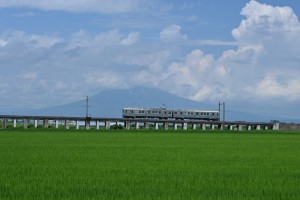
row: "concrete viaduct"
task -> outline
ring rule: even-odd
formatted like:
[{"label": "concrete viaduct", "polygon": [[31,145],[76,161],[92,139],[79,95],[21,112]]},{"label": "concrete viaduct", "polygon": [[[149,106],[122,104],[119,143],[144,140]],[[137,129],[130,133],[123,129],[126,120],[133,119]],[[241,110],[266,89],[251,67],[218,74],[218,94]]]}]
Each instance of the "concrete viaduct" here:
[{"label": "concrete viaduct", "polygon": [[175,130],[179,129],[186,130],[190,129],[193,130],[239,130],[239,131],[246,130],[250,131],[251,130],[290,130],[288,129],[300,130],[300,124],[296,125],[296,127],[292,128],[286,124],[282,124],[274,122],[264,123],[266,122],[234,122],[210,121],[188,120],[178,120],[150,119],[135,119],[113,118],[105,118],[83,117],[43,116],[31,116],[9,115],[0,115],[0,120],[2,123],[2,129],[6,129],[9,127],[13,126],[13,128],[17,128],[17,123],[22,122],[24,129],[26,129],[33,126],[35,128],[42,126],[43,128],[47,128],[55,126],[55,128],[59,128],[59,126],[63,125],[65,129],[69,129],[71,122],[78,130],[82,125],[87,130],[92,128],[99,129],[103,127],[106,129],[110,129],[111,125],[118,124],[116,125],[122,124],[125,129],[129,129],[133,128],[138,129],[142,128],[145,129],[150,129],[150,127],[154,129],[162,128],[166,130],[171,129]]}]

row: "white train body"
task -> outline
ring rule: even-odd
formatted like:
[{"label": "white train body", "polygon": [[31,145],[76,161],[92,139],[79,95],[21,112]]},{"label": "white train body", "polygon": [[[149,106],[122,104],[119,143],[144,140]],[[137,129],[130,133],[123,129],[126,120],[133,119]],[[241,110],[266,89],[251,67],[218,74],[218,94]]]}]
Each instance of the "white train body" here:
[{"label": "white train body", "polygon": [[124,108],[122,112],[122,117],[125,118],[148,118],[169,119],[185,119],[204,120],[208,120],[219,121],[219,111],[196,110],[186,110],[182,109],[178,110],[170,110],[162,108]]}]

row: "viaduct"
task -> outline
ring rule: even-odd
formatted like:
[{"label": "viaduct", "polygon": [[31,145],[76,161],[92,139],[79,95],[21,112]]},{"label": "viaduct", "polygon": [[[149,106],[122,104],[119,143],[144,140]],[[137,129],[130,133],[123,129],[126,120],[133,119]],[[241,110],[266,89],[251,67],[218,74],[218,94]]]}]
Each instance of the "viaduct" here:
[{"label": "viaduct", "polygon": [[175,120],[167,119],[169,120],[159,119],[135,119],[113,118],[80,117],[46,116],[31,116],[9,115],[0,115],[0,124],[2,124],[2,129],[6,129],[9,127],[13,126],[13,128],[17,128],[17,122],[23,124],[24,129],[26,129],[33,126],[35,128],[42,126],[44,128],[54,127],[58,128],[62,123],[65,129],[70,129],[70,124],[74,125],[77,130],[83,125],[86,130],[93,128],[98,129],[102,128],[106,129],[110,129],[112,125],[116,124],[119,125],[123,125],[125,129],[129,129],[133,128],[138,129],[142,128],[145,129],[150,129],[150,127],[156,129],[162,128],[166,130],[171,129],[177,130],[178,129],[186,130],[190,129],[195,130],[240,130],[238,131],[247,130],[300,130],[300,124],[290,124],[274,122],[245,122],[213,121],[185,120]]}]

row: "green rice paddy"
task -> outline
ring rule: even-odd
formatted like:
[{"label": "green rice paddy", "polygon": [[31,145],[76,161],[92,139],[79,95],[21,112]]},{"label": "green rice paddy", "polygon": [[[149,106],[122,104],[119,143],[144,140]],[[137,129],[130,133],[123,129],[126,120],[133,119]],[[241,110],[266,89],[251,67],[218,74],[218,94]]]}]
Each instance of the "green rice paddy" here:
[{"label": "green rice paddy", "polygon": [[9,130],[0,130],[0,199],[279,199],[300,200],[300,132],[281,132],[267,131],[253,132],[171,131],[155,131],[151,130],[127,131],[123,130],[99,131],[38,129],[18,130],[7,129]]}]

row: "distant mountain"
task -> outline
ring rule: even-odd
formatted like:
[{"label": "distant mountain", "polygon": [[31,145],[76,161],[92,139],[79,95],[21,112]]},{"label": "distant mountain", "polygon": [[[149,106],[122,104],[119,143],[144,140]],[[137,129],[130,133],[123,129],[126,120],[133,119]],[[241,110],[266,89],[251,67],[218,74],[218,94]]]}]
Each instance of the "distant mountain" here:
[{"label": "distant mountain", "polygon": [[[89,115],[93,117],[121,117],[122,113],[122,108],[129,107],[135,107],[139,108],[143,107],[147,108],[149,107],[154,108],[161,107],[165,107],[169,109],[193,109],[214,110],[218,109],[217,105],[214,106],[197,102],[187,99],[179,97],[173,94],[156,89],[150,88],[135,88],[133,89],[114,89],[106,90],[98,94],[89,97]],[[61,116],[59,115],[68,116],[86,116],[85,100],[81,100],[73,103],[42,109],[35,110],[29,111],[34,115],[50,115]]]},{"label": "distant mountain", "polygon": [[[218,110],[217,101],[215,105],[214,105],[193,101],[161,90],[150,88],[135,88],[131,89],[114,89],[106,90],[98,94],[89,97],[89,115],[93,117],[122,117],[122,108],[128,107],[147,108],[152,108],[165,107],[169,109],[188,109],[211,110]],[[18,112],[21,114],[32,115],[69,116],[77,116],[82,117],[86,115],[85,100],[83,100],[68,104],[42,109]],[[236,110],[226,109],[226,121],[265,121],[267,122],[274,119],[284,121],[294,122],[294,120],[275,116],[267,116],[256,114],[252,114],[248,112],[243,112]]]}]

